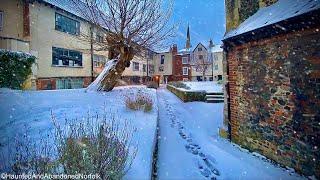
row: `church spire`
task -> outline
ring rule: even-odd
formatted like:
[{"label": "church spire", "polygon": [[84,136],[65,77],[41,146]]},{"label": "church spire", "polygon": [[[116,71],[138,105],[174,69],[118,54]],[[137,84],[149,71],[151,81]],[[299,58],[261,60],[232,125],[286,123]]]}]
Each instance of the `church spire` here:
[{"label": "church spire", "polygon": [[185,48],[188,49],[190,49],[191,48],[190,39],[189,24],[188,23],[187,34],[187,39]]}]

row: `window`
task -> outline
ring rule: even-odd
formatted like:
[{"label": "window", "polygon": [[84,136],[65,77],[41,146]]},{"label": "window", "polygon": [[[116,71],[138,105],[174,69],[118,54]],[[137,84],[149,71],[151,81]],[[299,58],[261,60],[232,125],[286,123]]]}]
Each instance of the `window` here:
[{"label": "window", "polygon": [[83,88],[83,84],[84,84],[83,78],[60,78],[62,79],[57,79],[56,82],[56,88],[59,89],[72,89]]},{"label": "window", "polygon": [[200,47],[199,46],[198,51],[202,51],[202,47]]},{"label": "window", "polygon": [[159,72],[163,72],[164,71],[164,67],[162,66],[159,67]]},{"label": "window", "polygon": [[164,64],[165,56],[166,55],[161,55],[160,60],[160,64]]},{"label": "window", "polygon": [[135,62],[133,62],[133,71],[139,71],[139,63]]},{"label": "window", "polygon": [[199,59],[202,60],[203,59],[203,55],[199,55]]},{"label": "window", "polygon": [[188,67],[183,67],[183,75],[188,75]]},{"label": "window", "polygon": [[61,66],[78,67],[82,67],[82,53],[78,51],[70,50],[61,48],[53,47],[52,50],[52,65],[55,66]]},{"label": "window", "polygon": [[218,70],[218,64],[215,65],[215,70]]},{"label": "window", "polygon": [[103,43],[104,42],[104,38],[103,35],[102,35],[98,33],[96,35],[96,41],[100,43]]},{"label": "window", "polygon": [[3,18],[4,20],[3,16],[4,16],[2,11],[0,11],[0,31],[4,30],[3,29]]},{"label": "window", "polygon": [[149,65],[149,73],[154,73],[154,65]]},{"label": "window", "polygon": [[182,57],[182,64],[188,64],[188,57]]},{"label": "window", "polygon": [[214,55],[214,61],[217,61],[218,59],[217,55],[215,53]]},{"label": "window", "polygon": [[147,65],[145,64],[143,64],[143,72],[146,72]]},{"label": "window", "polygon": [[67,17],[57,13],[55,15],[55,28],[56,30],[64,32],[75,35],[79,35],[80,33],[80,22],[77,21]]},{"label": "window", "polygon": [[106,61],[106,57],[101,55],[95,55],[94,53],[93,57],[93,61],[94,67],[100,67],[104,66]]}]

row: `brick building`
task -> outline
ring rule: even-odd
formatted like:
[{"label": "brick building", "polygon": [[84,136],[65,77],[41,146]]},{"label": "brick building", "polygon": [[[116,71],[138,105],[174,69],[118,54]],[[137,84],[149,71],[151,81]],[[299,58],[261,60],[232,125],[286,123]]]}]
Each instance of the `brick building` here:
[{"label": "brick building", "polygon": [[227,32],[223,41],[226,60],[227,74],[227,82],[226,87],[228,96],[226,109],[228,113],[227,120],[229,127],[230,137],[232,141],[252,151],[256,151],[285,166],[292,167],[297,171],[306,175],[320,177],[320,166],[319,162],[320,156],[319,146],[320,142],[320,35],[319,31],[320,25],[320,0],[280,0],[274,4],[260,10],[248,18],[235,29]]}]

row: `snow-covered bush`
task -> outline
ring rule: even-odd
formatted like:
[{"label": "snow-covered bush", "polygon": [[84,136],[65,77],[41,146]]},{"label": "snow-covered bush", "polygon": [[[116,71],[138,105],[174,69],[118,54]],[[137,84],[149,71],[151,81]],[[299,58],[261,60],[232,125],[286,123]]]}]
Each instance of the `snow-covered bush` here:
[{"label": "snow-covered bush", "polygon": [[54,151],[53,145],[49,143],[49,139],[54,138],[47,134],[43,133],[39,135],[39,140],[31,137],[30,127],[25,126],[23,131],[17,133],[15,139],[8,142],[8,148],[5,149],[1,149],[0,160],[0,172],[5,172],[13,174],[33,173],[37,174],[44,173],[54,173],[54,170],[56,170],[55,165],[56,162],[52,159]]},{"label": "snow-covered bush", "polygon": [[137,94],[129,96],[129,95],[126,96],[125,101],[126,107],[133,110],[144,110],[144,112],[148,112],[152,110],[153,106],[153,101],[151,97],[147,94],[146,93],[138,92]]},{"label": "snow-covered bush", "polygon": [[4,87],[8,88],[17,89],[21,89],[23,85],[24,82],[28,79],[29,75],[31,75],[32,71],[31,69],[32,65],[35,61],[35,56],[21,52],[14,52],[0,49],[0,88]]},{"label": "snow-covered bush", "polygon": [[111,120],[107,120],[106,115],[100,118],[97,114],[94,118],[89,118],[87,122],[83,123],[79,123],[76,121],[70,123],[63,129],[57,124],[54,117],[52,118],[55,125],[59,162],[63,167],[65,174],[75,174],[79,173],[86,174],[99,174],[102,179],[120,179],[123,177],[130,166],[132,161],[135,156],[135,152],[130,153],[129,148],[132,145],[131,140],[133,129],[131,130],[126,122],[119,126],[119,121],[116,121],[113,117]]},{"label": "snow-covered bush", "polygon": [[42,174],[46,173],[59,174],[70,174],[68,175],[82,174],[86,175],[93,174],[98,174],[101,179],[121,179],[131,166],[132,162],[135,157],[137,150],[131,142],[134,129],[130,127],[127,121],[118,121],[114,118],[108,119],[106,115],[101,116],[97,115],[93,116],[88,116],[87,119],[79,123],[78,119],[67,119],[62,127],[57,121],[54,115],[52,115],[52,121],[54,125],[54,132],[52,136],[41,136],[40,141],[36,140],[31,140],[29,133],[24,133],[23,141],[16,141],[10,148],[10,153],[14,155],[9,164],[3,167],[0,166],[0,172],[11,172],[15,174],[30,173]]}]

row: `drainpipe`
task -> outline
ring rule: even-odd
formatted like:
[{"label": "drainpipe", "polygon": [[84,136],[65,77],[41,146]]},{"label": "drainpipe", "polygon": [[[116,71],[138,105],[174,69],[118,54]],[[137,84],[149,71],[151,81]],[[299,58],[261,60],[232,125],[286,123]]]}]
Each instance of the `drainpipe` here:
[{"label": "drainpipe", "polygon": [[94,68],[93,57],[94,59],[93,52],[94,54],[93,47],[93,25],[91,25],[90,30],[90,47],[91,63],[91,79],[92,83],[94,80]]}]

